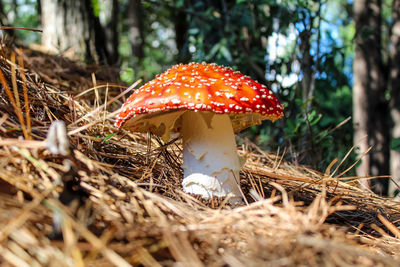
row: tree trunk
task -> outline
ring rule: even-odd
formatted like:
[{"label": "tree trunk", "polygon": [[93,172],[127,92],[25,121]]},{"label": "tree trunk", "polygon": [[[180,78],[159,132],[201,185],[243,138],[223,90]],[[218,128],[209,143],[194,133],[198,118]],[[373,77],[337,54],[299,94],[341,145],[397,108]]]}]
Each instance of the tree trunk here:
[{"label": "tree trunk", "polygon": [[40,23],[42,20],[42,15],[41,10],[42,12],[41,1],[43,0],[37,0],[36,3],[37,18]]},{"label": "tree trunk", "polygon": [[51,51],[56,52],[62,52],[71,58],[84,60],[87,62],[94,62],[99,63],[104,61],[107,56],[107,52],[105,46],[104,34],[98,19],[94,14],[90,0],[75,1],[73,0],[41,0],[42,25],[43,29],[42,40],[42,44]]},{"label": "tree trunk", "polygon": [[108,55],[107,59],[107,63],[111,65],[115,65],[119,60],[118,46],[119,42],[118,29],[117,30],[118,22],[118,11],[119,5],[118,0],[103,0],[104,8],[100,12],[99,18],[105,34],[105,47]]},{"label": "tree trunk", "polygon": [[[248,32],[247,39],[242,45],[244,52],[247,56],[246,55],[246,60],[250,68],[251,73],[254,77],[266,85],[271,88],[268,81],[265,76],[266,70],[266,66],[265,62],[259,63],[261,62],[256,62],[252,59],[251,55],[259,49],[266,50],[267,44],[262,42],[263,34],[256,34],[257,31],[254,32],[246,27],[246,31]],[[250,2],[252,12],[254,17],[253,22],[255,26],[254,29],[259,29],[265,25],[265,21],[260,17],[262,7],[254,3],[251,3],[253,1],[248,1]],[[236,2],[235,1],[229,0],[231,6]],[[240,36],[240,33],[236,33],[237,36]]]},{"label": "tree trunk", "polygon": [[[7,17],[4,11],[4,8],[3,1],[0,0],[0,25],[3,26],[9,26],[7,21]],[[3,39],[4,38],[4,34],[3,30],[0,30],[0,39]]]},{"label": "tree trunk", "polygon": [[[313,18],[311,18],[310,29],[305,29],[299,34],[300,44],[299,48],[301,56],[299,59],[301,67],[302,77],[301,83],[302,93],[302,99],[303,103],[306,103],[304,111],[304,118],[307,122],[308,114],[311,111],[312,95],[315,88],[315,83],[314,60],[310,52],[311,48],[311,44],[312,28]],[[312,132],[309,126],[301,135],[301,138],[299,138],[298,147],[300,155],[300,162],[311,166],[316,167],[316,163],[314,149]]]},{"label": "tree trunk", "polygon": [[[15,15],[11,17],[9,13],[14,13],[12,12],[6,13],[4,7],[4,1],[0,0],[0,22],[1,26],[14,26],[12,21],[9,20],[9,15],[11,18],[15,18]],[[11,30],[6,31],[0,30],[0,38],[3,39],[6,34],[11,37],[15,36],[14,32],[15,31]]]},{"label": "tree trunk", "polygon": [[[132,55],[136,58],[138,63],[143,59],[144,55],[144,49],[143,51],[144,42],[143,27],[142,8],[140,0],[130,0],[128,6],[128,36],[131,46],[132,51]],[[136,69],[136,66],[133,67]]]},{"label": "tree trunk", "polygon": [[8,24],[8,20],[6,15],[4,11],[4,7],[3,2],[4,1],[0,0],[0,22],[2,26],[11,26],[9,25]]},{"label": "tree trunk", "polygon": [[[354,16],[356,28],[355,47],[355,56],[353,68],[354,75],[353,104],[354,143],[360,147],[359,153],[362,154],[372,145],[372,149],[369,154],[364,157],[361,163],[356,167],[357,175],[362,176],[370,176],[387,175],[389,172],[389,152],[388,148],[389,142],[387,110],[387,105],[384,95],[386,87],[386,79],[382,60],[381,49],[381,0],[356,0],[354,3]],[[386,195],[388,191],[388,181],[385,179],[377,179],[371,181],[372,190],[379,194]],[[362,185],[367,186],[367,182],[364,180]],[[367,134],[368,138],[364,138]]]},{"label": "tree trunk", "polygon": [[[314,144],[314,138],[312,129],[308,122],[308,115],[310,114],[313,104],[313,99],[316,87],[316,75],[319,70],[320,57],[319,53],[320,47],[320,34],[321,12],[321,4],[318,0],[318,9],[316,15],[309,14],[309,22],[303,20],[303,25],[308,25],[299,35],[300,44],[299,48],[301,56],[299,59],[301,65],[302,81],[301,79],[302,95],[302,100],[305,105],[304,114],[304,119],[307,123],[307,129],[303,132],[299,142],[300,161],[315,168],[320,160],[321,155],[316,150]],[[316,51],[315,56],[311,55],[312,45],[312,36],[315,30],[317,39],[316,44]],[[314,29],[314,22],[317,21],[316,27]]]},{"label": "tree trunk", "polygon": [[174,9],[172,11],[175,16],[174,22],[175,34],[175,38],[176,44],[178,51],[178,62],[181,63],[186,63],[190,60],[191,56],[188,49],[188,29],[189,25],[187,21],[187,16],[184,10],[180,9]]},{"label": "tree trunk", "polygon": [[18,5],[16,0],[12,0],[10,4],[11,4],[11,6],[10,10],[7,14],[8,23],[10,24],[9,26],[13,25],[17,18],[18,17],[17,10]]},{"label": "tree trunk", "polygon": [[[390,73],[390,111],[392,119],[393,124],[392,135],[392,139],[400,138],[400,0],[395,0],[393,4],[393,24],[391,38],[390,60],[391,64]],[[397,185],[400,185],[400,151],[396,150],[391,150],[391,157],[390,161],[391,165],[391,175],[394,182],[391,182],[389,188],[389,194],[392,196],[399,195],[400,189]]]}]

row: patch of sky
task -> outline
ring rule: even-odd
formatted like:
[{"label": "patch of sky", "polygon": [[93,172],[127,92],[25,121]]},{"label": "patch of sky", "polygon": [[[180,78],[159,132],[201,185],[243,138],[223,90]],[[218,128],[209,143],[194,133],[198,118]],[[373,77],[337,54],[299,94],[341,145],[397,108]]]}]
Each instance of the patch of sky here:
[{"label": "patch of sky", "polygon": [[[268,38],[267,53],[265,59],[267,66],[265,76],[267,80],[279,82],[282,87],[289,87],[301,80],[301,76],[300,64],[298,60],[294,60],[291,67],[291,71],[286,74],[284,73],[277,74],[275,70],[268,68],[279,61],[287,55],[290,51],[293,51],[293,44],[299,41],[298,36],[301,32],[305,30],[305,26],[310,20],[309,14],[303,13],[303,19],[307,23],[298,22],[291,25],[285,34],[278,31],[279,27],[279,20],[273,22],[274,33]],[[323,4],[321,8],[321,13],[322,19],[320,23],[320,34],[319,47],[317,48],[318,43],[316,31],[312,32],[310,53],[314,58],[314,62],[316,62],[317,53],[320,58],[324,55],[328,55],[335,52],[331,49],[340,48],[347,44],[343,42],[341,31],[344,25],[342,10],[338,1],[328,1]],[[344,65],[343,69],[350,82],[352,81],[352,65],[353,59],[347,56],[344,60]],[[324,71],[316,73],[316,78],[325,79],[329,76]],[[280,86],[272,86],[272,90],[279,87]],[[319,64],[323,64],[322,59]],[[323,71],[323,66],[319,68]]]}]

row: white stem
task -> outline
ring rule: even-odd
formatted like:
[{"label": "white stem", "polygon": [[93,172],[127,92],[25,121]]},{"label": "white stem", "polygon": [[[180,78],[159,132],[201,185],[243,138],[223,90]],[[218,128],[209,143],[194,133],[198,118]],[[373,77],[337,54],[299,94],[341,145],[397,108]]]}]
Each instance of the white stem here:
[{"label": "white stem", "polygon": [[226,196],[230,193],[232,196],[232,200],[240,200],[241,196],[239,178],[240,165],[232,124],[228,115],[214,115],[210,113],[193,112],[189,111],[182,114],[182,122],[181,133],[183,137],[183,143],[184,149],[183,154],[184,166],[183,164],[184,171],[183,188],[185,192],[202,195],[204,199],[214,196]]}]

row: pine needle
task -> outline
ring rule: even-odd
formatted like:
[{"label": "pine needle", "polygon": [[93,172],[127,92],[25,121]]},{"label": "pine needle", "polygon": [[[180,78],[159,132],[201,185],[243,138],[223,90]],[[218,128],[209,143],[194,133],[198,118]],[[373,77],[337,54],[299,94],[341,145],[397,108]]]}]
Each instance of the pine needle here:
[{"label": "pine needle", "polygon": [[32,135],[31,137],[32,132],[31,125],[30,108],[29,97],[28,95],[27,82],[24,65],[24,62],[22,53],[19,49],[19,61],[20,71],[22,79],[22,83],[24,95],[25,108],[25,112],[27,128],[27,136],[29,136],[25,139],[32,139]]},{"label": "pine needle", "polygon": [[11,54],[11,63],[12,61],[11,67],[11,71],[12,83],[16,106],[15,104],[16,109],[16,113],[20,122],[23,133],[25,139],[29,138],[26,128],[23,114],[21,108],[20,100],[19,95],[17,83],[16,72],[16,61],[15,54],[13,51]]}]

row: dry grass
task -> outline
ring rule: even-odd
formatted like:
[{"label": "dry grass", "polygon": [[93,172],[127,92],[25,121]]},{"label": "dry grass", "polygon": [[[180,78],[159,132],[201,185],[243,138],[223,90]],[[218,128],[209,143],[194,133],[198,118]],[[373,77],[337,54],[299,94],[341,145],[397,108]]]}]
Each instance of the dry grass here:
[{"label": "dry grass", "polygon": [[[182,192],[180,182],[182,178],[180,140],[164,146],[158,138],[123,131],[115,133],[113,127],[113,117],[110,112],[116,110],[125,99],[126,89],[114,83],[107,85],[111,78],[100,74],[92,75],[96,70],[93,66],[85,67],[63,59],[2,45],[0,62],[0,178],[0,263],[5,266],[85,266],[131,265],[148,266],[172,265],[185,266],[308,266],[314,265],[333,266],[397,266],[400,261],[400,204],[359,189],[357,177],[345,177],[334,165],[324,174],[283,161],[280,155],[267,154],[248,141],[239,150],[247,161],[242,173],[242,189],[248,204],[231,207],[224,199],[213,199],[205,202]],[[73,153],[66,157],[53,155],[43,147],[49,126],[55,120],[66,121]],[[58,219],[63,238],[59,238],[53,226],[54,218]]]}]

